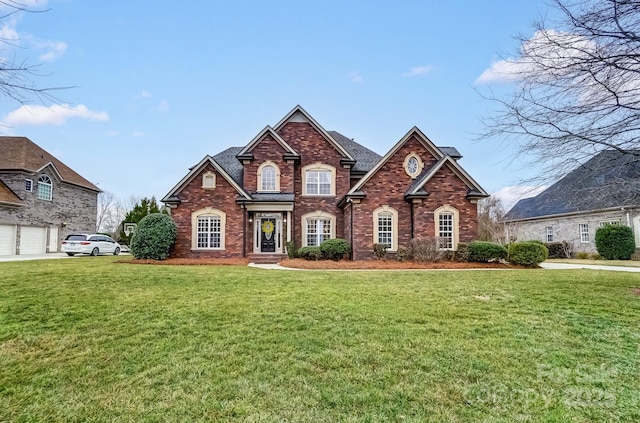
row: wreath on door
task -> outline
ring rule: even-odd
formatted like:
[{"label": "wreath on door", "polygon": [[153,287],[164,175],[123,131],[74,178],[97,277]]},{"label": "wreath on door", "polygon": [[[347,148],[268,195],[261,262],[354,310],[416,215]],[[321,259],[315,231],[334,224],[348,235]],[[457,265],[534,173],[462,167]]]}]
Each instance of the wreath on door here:
[{"label": "wreath on door", "polygon": [[275,227],[274,223],[272,221],[266,220],[268,221],[264,221],[261,228],[264,233],[265,233],[265,238],[270,239]]}]

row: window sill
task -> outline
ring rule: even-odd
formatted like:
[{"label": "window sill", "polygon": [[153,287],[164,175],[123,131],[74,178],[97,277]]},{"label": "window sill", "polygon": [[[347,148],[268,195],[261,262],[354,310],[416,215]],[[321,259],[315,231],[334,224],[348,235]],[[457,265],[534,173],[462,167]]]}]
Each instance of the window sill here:
[{"label": "window sill", "polygon": [[191,251],[226,251],[226,249],[224,248],[191,248]]},{"label": "window sill", "polygon": [[321,198],[335,198],[338,197],[334,194],[302,194],[301,197]]}]

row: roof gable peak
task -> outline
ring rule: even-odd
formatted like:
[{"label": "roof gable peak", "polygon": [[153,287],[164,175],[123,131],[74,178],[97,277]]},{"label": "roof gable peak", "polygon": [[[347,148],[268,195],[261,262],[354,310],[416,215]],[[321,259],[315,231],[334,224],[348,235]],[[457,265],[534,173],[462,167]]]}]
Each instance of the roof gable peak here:
[{"label": "roof gable peak", "polygon": [[237,156],[242,156],[248,154],[268,135],[272,137],[285,151],[285,154],[298,155],[298,153],[290,146],[286,142],[271,126],[268,125],[262,130],[240,151]]}]

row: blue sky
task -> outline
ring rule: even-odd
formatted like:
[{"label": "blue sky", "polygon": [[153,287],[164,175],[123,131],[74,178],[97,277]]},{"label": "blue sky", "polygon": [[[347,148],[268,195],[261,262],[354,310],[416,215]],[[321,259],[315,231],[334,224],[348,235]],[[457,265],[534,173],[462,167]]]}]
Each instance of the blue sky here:
[{"label": "blue sky", "polygon": [[121,198],[164,195],[204,156],[230,147],[246,145],[265,125],[273,125],[299,103],[326,129],[339,131],[382,155],[412,127],[417,125],[436,145],[457,147],[464,157],[460,163],[489,193],[504,192],[535,171],[511,160],[512,148],[499,140],[474,141],[482,129],[481,118],[496,106],[483,100],[476,91],[509,90],[509,85],[491,72],[504,56],[511,56],[517,49],[516,34],[532,35],[531,22],[549,11],[543,0],[355,1],[264,1],[222,2],[129,1],[31,0],[34,9],[49,9],[44,13],[17,14],[3,20],[2,37],[8,40],[0,54],[40,65],[34,82],[41,87],[74,87],[57,92],[59,105],[33,103],[25,107],[3,98],[0,107],[3,134],[28,137],[94,183]]}]

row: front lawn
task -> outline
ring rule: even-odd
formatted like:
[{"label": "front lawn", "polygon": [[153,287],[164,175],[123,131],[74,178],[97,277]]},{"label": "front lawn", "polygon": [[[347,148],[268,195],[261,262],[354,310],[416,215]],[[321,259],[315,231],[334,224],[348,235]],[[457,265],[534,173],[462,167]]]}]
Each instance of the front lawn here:
[{"label": "front lawn", "polygon": [[507,422],[519,421],[564,422],[640,421],[640,299],[633,290],[640,285],[638,274],[618,272],[529,270],[349,272],[270,271],[238,266],[164,266],[117,264],[113,257],[84,257],[75,259],[0,263],[0,421],[129,421],[358,422],[362,421]]}]

